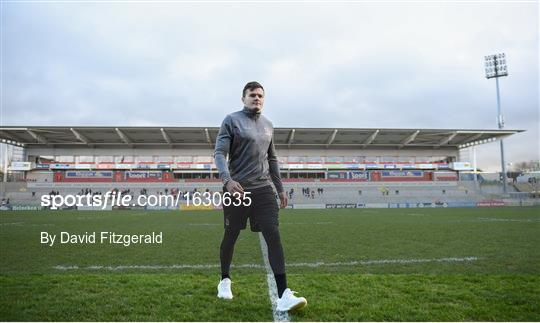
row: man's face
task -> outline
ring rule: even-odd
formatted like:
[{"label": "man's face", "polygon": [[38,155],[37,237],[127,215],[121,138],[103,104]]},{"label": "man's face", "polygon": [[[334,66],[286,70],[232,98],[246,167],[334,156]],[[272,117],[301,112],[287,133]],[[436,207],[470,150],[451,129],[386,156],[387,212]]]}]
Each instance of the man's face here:
[{"label": "man's face", "polygon": [[257,89],[251,90],[247,89],[245,95],[242,99],[244,106],[253,111],[262,111],[264,103],[264,93],[263,89],[259,88],[255,88]]}]

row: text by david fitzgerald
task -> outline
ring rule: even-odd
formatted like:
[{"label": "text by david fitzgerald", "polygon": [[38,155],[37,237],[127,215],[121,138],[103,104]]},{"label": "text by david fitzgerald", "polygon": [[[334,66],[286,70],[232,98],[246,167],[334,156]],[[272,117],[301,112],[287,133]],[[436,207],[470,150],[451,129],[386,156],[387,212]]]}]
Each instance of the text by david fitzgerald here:
[{"label": "text by david fitzgerald", "polygon": [[55,243],[66,244],[119,244],[127,247],[133,244],[162,244],[163,236],[163,232],[153,232],[146,234],[120,234],[113,232],[104,231],[102,232],[95,232],[80,234],[74,234],[67,232],[62,232],[58,235],[47,232],[41,232],[41,244],[45,244],[52,247]]}]

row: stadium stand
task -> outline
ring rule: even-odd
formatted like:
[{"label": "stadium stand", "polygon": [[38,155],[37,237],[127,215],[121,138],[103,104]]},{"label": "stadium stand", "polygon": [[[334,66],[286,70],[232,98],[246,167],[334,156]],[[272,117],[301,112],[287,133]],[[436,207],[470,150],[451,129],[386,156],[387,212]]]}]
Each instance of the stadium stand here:
[{"label": "stadium stand", "polygon": [[[505,198],[500,181],[470,175],[474,168],[468,160],[460,160],[460,151],[474,145],[484,144],[517,133],[521,130],[340,129],[308,128],[301,129],[276,128],[274,134],[285,189],[290,195],[290,205],[308,207],[350,205],[356,206],[405,204],[413,206],[421,204],[467,205]],[[0,196],[14,204],[39,205],[41,195],[52,193],[73,195],[90,190],[103,193],[112,189],[127,190],[135,197],[144,192],[148,194],[168,194],[172,191],[221,191],[222,187],[212,158],[213,148],[218,128],[86,127],[2,127],[0,131],[2,142],[13,147],[9,168],[4,170],[11,181],[0,184]],[[509,193],[520,199],[531,197],[519,193],[532,192],[526,182],[511,184]]]}]

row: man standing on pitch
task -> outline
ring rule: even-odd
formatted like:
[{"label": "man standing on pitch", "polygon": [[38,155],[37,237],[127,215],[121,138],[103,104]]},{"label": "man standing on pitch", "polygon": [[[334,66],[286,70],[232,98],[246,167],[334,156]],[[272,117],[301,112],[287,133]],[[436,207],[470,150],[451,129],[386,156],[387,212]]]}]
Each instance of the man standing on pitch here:
[{"label": "man standing on pitch", "polygon": [[[261,232],[268,247],[268,257],[276,282],[279,297],[275,308],[280,311],[287,311],[304,307],[307,303],[306,298],[294,296],[294,292],[287,288],[284,256],[278,226],[278,210],[287,206],[287,198],[282,185],[277,158],[273,142],[273,125],[268,119],[261,115],[264,103],[265,95],[264,88],[257,82],[250,82],[245,85],[242,95],[243,109],[226,116],[221,126],[216,142],[214,158],[220,177],[224,184],[224,191],[236,196],[240,195],[249,197],[252,203],[232,203],[228,205],[223,204],[225,230],[220,249],[220,255],[222,279],[218,286],[218,298],[232,299],[231,282],[229,271],[235,243],[241,230],[246,228],[248,217],[252,232]],[[276,200],[274,191],[271,185],[272,181],[277,191],[281,202],[279,207]],[[230,158],[227,164],[227,154]]]}]

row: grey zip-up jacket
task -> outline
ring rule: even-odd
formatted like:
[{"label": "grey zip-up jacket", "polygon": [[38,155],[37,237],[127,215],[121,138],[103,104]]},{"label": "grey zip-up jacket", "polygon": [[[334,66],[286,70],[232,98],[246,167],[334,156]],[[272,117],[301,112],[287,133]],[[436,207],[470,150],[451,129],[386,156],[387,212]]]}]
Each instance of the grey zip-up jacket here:
[{"label": "grey zip-up jacket", "polygon": [[[270,185],[272,181],[278,193],[283,192],[283,187],[280,174],[278,161],[273,141],[273,125],[267,118],[244,107],[244,109],[230,114],[225,117],[217,137],[214,156],[215,163],[218,169],[220,178],[224,185],[231,179],[240,183],[244,189],[252,189]],[[227,154],[230,158],[227,165]]]}]

